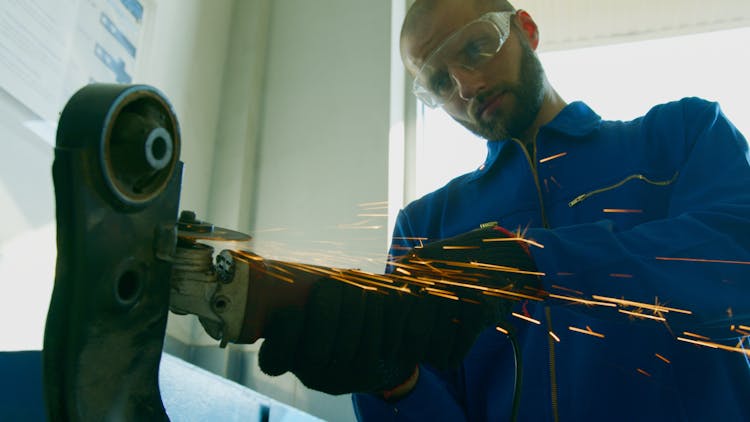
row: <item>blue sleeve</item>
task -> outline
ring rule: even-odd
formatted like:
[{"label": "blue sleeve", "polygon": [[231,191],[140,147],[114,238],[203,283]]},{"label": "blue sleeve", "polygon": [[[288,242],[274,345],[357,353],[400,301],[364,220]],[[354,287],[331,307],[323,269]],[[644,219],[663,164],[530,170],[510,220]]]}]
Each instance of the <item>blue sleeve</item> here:
[{"label": "blue sleeve", "polygon": [[[527,235],[543,244],[544,248],[531,248],[539,270],[545,273],[544,281],[548,290],[553,285],[560,285],[590,295],[598,295],[650,304],[657,302],[668,307],[689,311],[689,315],[672,311],[663,313],[673,330],[698,330],[703,335],[719,338],[728,336],[731,324],[747,324],[750,319],[750,199],[750,171],[747,142],[714,103],[684,102],[683,106],[687,151],[669,200],[669,212],[664,218],[644,223],[625,231],[616,231],[607,220],[552,229],[530,229]],[[607,274],[626,273],[633,275],[627,282],[613,283]],[[624,317],[613,310],[608,314],[619,318]],[[683,140],[668,140],[677,144]]]},{"label": "blue sleeve", "polygon": [[[388,259],[393,260],[405,254],[414,247],[420,245],[420,239],[414,236],[412,230],[405,212],[402,209],[397,216],[392,238],[391,245],[389,250]],[[388,273],[392,272],[392,268],[389,266],[385,269]]]},{"label": "blue sleeve", "polygon": [[463,409],[455,398],[450,392],[451,388],[436,374],[424,366],[420,366],[420,374],[414,389],[405,397],[397,401],[390,402],[371,394],[352,394],[352,400],[357,418],[361,421],[447,421],[456,422],[465,421],[466,417]]}]

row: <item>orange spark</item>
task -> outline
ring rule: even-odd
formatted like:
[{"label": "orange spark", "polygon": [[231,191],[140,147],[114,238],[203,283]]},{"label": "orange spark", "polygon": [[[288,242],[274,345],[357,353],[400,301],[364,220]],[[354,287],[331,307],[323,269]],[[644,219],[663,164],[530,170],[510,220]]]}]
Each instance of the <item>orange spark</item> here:
[{"label": "orange spark", "polygon": [[432,286],[436,284],[435,281],[433,281],[427,278],[422,277],[418,278],[412,277],[399,277],[399,279],[408,283],[412,283],[415,284]]},{"label": "orange spark", "polygon": [[404,250],[409,251],[413,248],[409,246],[395,245],[394,245],[390,247],[392,248],[390,249],[397,250]]},{"label": "orange spark", "polygon": [[290,230],[288,228],[278,227],[277,228],[273,228],[257,230],[254,231],[255,234],[259,233],[263,233],[280,232],[286,231]]},{"label": "orange spark", "polygon": [[617,273],[610,273],[609,276],[615,278],[633,278],[633,275],[631,274]]},{"label": "orange spark", "polygon": [[642,213],[643,211],[644,210],[638,209],[603,209],[604,214],[605,213]]},{"label": "orange spark", "polygon": [[456,296],[446,295],[438,293],[432,292],[428,292],[428,294],[435,296],[440,297],[451,300],[457,301],[461,300]]},{"label": "orange spark", "polygon": [[644,370],[640,368],[637,368],[637,371],[642,374],[646,376],[651,377],[651,375],[647,372]]},{"label": "orange spark", "polygon": [[381,201],[377,202],[371,202],[358,204],[357,206],[362,208],[371,207],[381,207],[388,206],[388,202],[386,201]]},{"label": "orange spark", "polygon": [[477,305],[481,305],[481,301],[480,303],[479,301],[467,298],[462,298],[464,297],[460,298],[461,301],[474,304]]},{"label": "orange spark", "polygon": [[658,353],[655,353],[655,356],[661,360],[668,364],[671,364],[671,361],[666,358]]},{"label": "orange spark", "polygon": [[683,334],[684,335],[704,340],[710,340],[710,338],[708,337],[693,333],[684,331]]},{"label": "orange spark", "polygon": [[294,279],[290,278],[291,277],[286,277],[279,274],[274,273],[267,271],[264,273],[268,274],[268,275],[286,282],[291,284],[295,283]]},{"label": "orange spark", "polygon": [[396,270],[394,271],[410,276],[411,274],[410,272],[402,268],[396,268]]},{"label": "orange spark", "polygon": [[541,322],[535,319],[528,317],[525,316],[521,314],[515,313],[517,312],[512,312],[512,315],[520,319],[533,323],[537,325],[541,325]]},{"label": "orange spark", "polygon": [[[576,290],[572,289],[557,285],[551,285],[551,287],[557,289],[561,290],[566,291],[580,295],[583,295],[583,292]],[[557,274],[560,275],[560,273]]]},{"label": "orange spark", "polygon": [[248,259],[255,261],[264,261],[264,258],[257,255],[249,251],[242,250],[238,250],[236,251],[232,251],[240,257]]},{"label": "orange spark", "polygon": [[454,281],[442,279],[438,281],[438,283],[443,284],[460,287],[471,289],[478,290],[486,291],[491,289],[491,288],[484,286],[475,284],[471,284]]},{"label": "orange spark", "polygon": [[289,275],[293,275],[291,272],[282,267],[277,265],[269,264],[268,267],[270,269],[276,270],[277,271],[282,272]]},{"label": "orange spark", "polygon": [[[399,291],[407,293],[412,293],[407,287],[399,287],[376,281],[379,280],[389,283],[394,283],[391,279],[385,276],[381,276],[355,270],[350,270],[346,273],[320,267],[298,263],[286,263],[289,265],[300,270],[315,274],[324,275],[330,278],[363,288],[370,290],[378,290],[377,287],[382,287],[386,289]],[[356,276],[357,273],[361,276]]]},{"label": "orange spark", "polygon": [[715,349],[719,349],[734,352],[745,354],[746,356],[750,357],[750,350],[746,350],[742,348],[738,347],[732,347],[710,342],[689,339],[681,337],[677,337],[678,340],[698,345],[709,347]]},{"label": "orange spark", "polygon": [[629,315],[639,318],[644,319],[649,319],[656,320],[661,322],[665,322],[666,320],[665,318],[641,313],[628,311],[620,309],[618,312]]},{"label": "orange spark", "polygon": [[600,338],[604,338],[605,337],[603,334],[597,333],[590,329],[590,327],[587,327],[587,329],[583,329],[571,326],[568,326],[569,330],[581,333],[586,334]]},{"label": "orange spark", "polygon": [[368,278],[388,283],[393,283],[393,279],[389,277],[382,275],[355,269],[345,271],[348,273],[355,274]]},{"label": "orange spark", "polygon": [[737,327],[743,330],[749,330],[750,332],[750,327],[748,327],[750,326],[740,325]]},{"label": "orange spark", "polygon": [[416,241],[424,241],[428,240],[428,238],[422,237],[395,237],[392,239],[397,240]]},{"label": "orange spark", "polygon": [[567,155],[567,152],[562,152],[564,153],[561,153],[544,158],[540,160],[539,159],[539,163],[543,163],[554,160],[555,159],[563,157]]},{"label": "orange spark", "polygon": [[468,266],[478,268],[503,272],[507,272],[521,274],[530,275],[545,276],[546,274],[542,272],[529,271],[523,270],[517,268],[497,265],[483,263],[477,262],[470,262]]},{"label": "orange spark", "polygon": [[664,257],[656,257],[655,260],[670,261],[681,261],[703,263],[716,263],[729,264],[746,265],[750,265],[750,262],[746,261],[722,260],[711,259],[691,258]]},{"label": "orange spark", "polygon": [[447,250],[470,250],[479,249],[479,246],[454,246],[446,245],[442,247],[442,249]]},{"label": "orange spark", "polygon": [[549,330],[549,335],[557,342],[559,343],[561,341],[560,339],[554,332],[550,331]]},{"label": "orange spark", "polygon": [[674,312],[686,314],[692,314],[692,312],[690,311],[649,304],[625,300],[623,299],[618,299],[595,295],[591,295],[593,299],[600,300],[615,303],[626,306],[629,306],[647,309],[659,312]]},{"label": "orange spark", "polygon": [[532,240],[524,238],[519,236],[519,237],[494,238],[482,239],[483,242],[507,242],[512,241],[523,242],[543,249],[544,245]]},{"label": "orange spark", "polygon": [[506,298],[520,298],[538,301],[542,301],[542,299],[538,297],[534,296],[527,295],[508,290],[496,289],[488,289],[487,291],[483,291],[482,294],[490,296]]},{"label": "orange spark", "polygon": [[499,326],[495,326],[496,330],[506,335],[509,335],[509,332],[505,329]]},{"label": "orange spark", "polygon": [[338,224],[336,227],[340,229],[361,230],[377,230],[383,227],[380,225],[366,225],[369,223],[369,219],[355,223],[343,224]]},{"label": "orange spark", "polygon": [[347,279],[348,278],[337,276],[330,276],[330,278],[336,280],[355,286],[365,290],[373,291],[377,291],[378,290],[376,287],[364,285]]},{"label": "orange spark", "polygon": [[453,300],[457,301],[459,300],[458,296],[455,295],[451,292],[446,291],[438,289],[427,287],[423,289],[428,293],[428,294]]},{"label": "orange spark", "polygon": [[394,290],[406,293],[411,293],[411,290],[405,286],[397,286],[393,285],[391,280],[388,281],[389,284],[384,284],[368,278],[355,277],[351,274],[347,273],[340,276],[350,281],[364,283],[371,286],[384,288],[390,290]]},{"label": "orange spark", "polygon": [[431,272],[437,274],[441,274],[445,272],[430,265],[430,262],[426,261],[412,261],[407,264],[400,262],[394,261],[389,264],[391,265],[400,268],[417,272],[425,272],[425,267]]},{"label": "orange spark", "polygon": [[425,291],[443,294],[445,295],[456,296],[454,292],[446,290],[431,287],[428,287],[424,288]]},{"label": "orange spark", "polygon": [[551,294],[547,295],[551,298],[553,298],[575,302],[576,302],[588,305],[594,305],[612,307],[616,307],[617,305],[613,303],[597,301],[593,301],[589,300],[566,296]]},{"label": "orange spark", "polygon": [[[417,263],[429,266],[429,264],[434,263],[444,264],[449,266],[467,268],[486,270],[520,274],[544,276],[544,272],[538,272],[522,270],[517,268],[498,265],[482,263],[474,261],[467,263],[458,261],[436,260],[431,260],[429,261],[412,261],[412,263]],[[440,270],[433,267],[429,268],[438,273]]]}]

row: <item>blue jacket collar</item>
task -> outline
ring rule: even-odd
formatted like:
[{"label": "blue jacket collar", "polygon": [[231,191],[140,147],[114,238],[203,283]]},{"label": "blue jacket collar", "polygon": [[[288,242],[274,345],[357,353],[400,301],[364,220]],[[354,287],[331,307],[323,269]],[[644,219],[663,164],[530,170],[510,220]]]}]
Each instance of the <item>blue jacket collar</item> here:
[{"label": "blue jacket collar", "polygon": [[[602,118],[581,101],[577,101],[569,104],[559,112],[557,116],[547,124],[542,127],[542,130],[551,130],[574,137],[582,137],[587,135],[595,130],[601,125]],[[490,168],[497,159],[504,147],[511,140],[501,140],[499,141],[487,141],[488,154],[484,164],[478,168],[470,178],[472,180],[482,175],[485,169]]]},{"label": "blue jacket collar", "polygon": [[552,130],[575,137],[582,137],[590,133],[599,127],[602,119],[584,103],[580,101],[576,101],[569,104],[559,112],[555,118],[547,124],[542,127],[542,130]]}]

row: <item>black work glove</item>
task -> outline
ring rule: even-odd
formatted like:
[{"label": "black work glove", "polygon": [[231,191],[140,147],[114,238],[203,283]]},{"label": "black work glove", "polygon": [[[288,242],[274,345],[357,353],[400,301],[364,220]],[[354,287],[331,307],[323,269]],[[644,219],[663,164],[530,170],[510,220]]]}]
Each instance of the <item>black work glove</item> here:
[{"label": "black work glove", "polygon": [[[281,309],[271,316],[259,354],[259,364],[262,371],[272,376],[291,371],[309,388],[332,394],[359,392],[377,393],[393,389],[412,375],[418,363],[426,363],[438,369],[450,369],[459,365],[481,331],[504,320],[510,310],[511,303],[506,299],[481,294],[471,289],[451,288],[454,299],[432,294],[419,283],[409,285],[410,293],[386,289],[367,290],[335,280],[321,279],[312,289],[304,309],[294,308]],[[461,257],[455,255],[458,250],[444,249],[444,246],[482,242],[476,231],[461,236],[415,249],[397,263],[414,272],[411,277],[446,278],[446,274],[431,272],[434,267],[450,268],[450,264],[440,263],[425,265],[426,260],[452,261]],[[470,278],[483,278],[482,283],[506,287],[509,279],[505,273],[472,270]],[[512,256],[512,265],[533,264],[527,252],[515,242],[503,242],[501,249],[524,256]],[[407,280],[393,274],[394,285]],[[497,244],[493,243],[488,248],[497,250]],[[492,237],[501,234],[486,232]]]},{"label": "black work glove", "polygon": [[260,368],[269,375],[276,376],[291,370],[307,387],[331,394],[358,392],[380,392],[391,389],[405,381],[413,372],[417,363],[426,362],[440,368],[457,367],[477,336],[494,318],[480,302],[458,301],[419,293],[413,294],[391,291],[387,293],[367,290],[331,279],[323,279],[313,287],[304,311],[297,309],[281,310],[271,317],[259,355]]}]

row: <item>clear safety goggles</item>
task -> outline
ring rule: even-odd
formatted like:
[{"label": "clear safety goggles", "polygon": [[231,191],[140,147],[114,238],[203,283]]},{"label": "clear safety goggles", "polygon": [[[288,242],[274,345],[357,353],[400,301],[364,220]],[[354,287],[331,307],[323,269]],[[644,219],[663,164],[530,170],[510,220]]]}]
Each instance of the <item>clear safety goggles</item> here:
[{"label": "clear safety goggles", "polygon": [[429,107],[434,108],[441,106],[452,99],[459,89],[454,73],[457,69],[464,72],[476,70],[495,56],[509,36],[510,30],[510,18],[517,12],[509,11],[507,12],[492,12],[484,14],[452,34],[437,47],[428,57],[416,75],[413,84],[412,92]]}]

